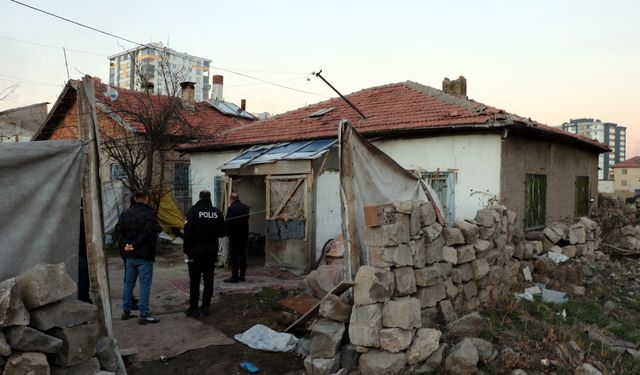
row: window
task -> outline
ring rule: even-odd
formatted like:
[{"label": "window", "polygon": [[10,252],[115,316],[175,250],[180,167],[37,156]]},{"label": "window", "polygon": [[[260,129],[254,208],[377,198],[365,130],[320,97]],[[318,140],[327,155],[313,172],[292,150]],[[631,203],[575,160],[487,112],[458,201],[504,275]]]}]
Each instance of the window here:
[{"label": "window", "polygon": [[189,163],[174,163],[174,185],[175,195],[178,196],[188,195],[189,191]]},{"label": "window", "polygon": [[589,180],[588,176],[576,176],[575,187],[575,213],[576,217],[585,216],[588,214],[589,202]]},{"label": "window", "polygon": [[627,180],[621,180],[621,186],[627,186]]},{"label": "window", "polygon": [[546,188],[547,182],[546,175],[526,174],[525,187],[525,224],[526,228],[532,228],[544,226],[546,221]]},{"label": "window", "polygon": [[112,163],[110,166],[110,179],[113,180],[121,180],[127,177],[123,169],[120,164],[116,163]]},{"label": "window", "polygon": [[621,168],[621,174],[626,175],[627,173],[627,169],[623,168],[622,170]]},{"label": "window", "polygon": [[446,215],[447,223],[452,224],[455,220],[455,173],[451,172],[421,172],[421,179],[435,191],[441,203],[443,211],[443,215]]}]

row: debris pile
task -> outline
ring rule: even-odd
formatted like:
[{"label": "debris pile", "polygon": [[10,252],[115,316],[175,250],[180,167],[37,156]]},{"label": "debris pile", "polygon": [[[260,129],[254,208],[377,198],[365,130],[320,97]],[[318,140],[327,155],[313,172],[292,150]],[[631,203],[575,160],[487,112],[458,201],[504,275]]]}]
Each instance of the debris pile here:
[{"label": "debris pile", "polygon": [[633,225],[628,225],[621,228],[622,236],[620,243],[620,248],[614,251],[619,255],[636,256],[640,256],[640,225],[632,226]]},{"label": "debris pile", "polygon": [[56,264],[36,265],[17,277],[8,279],[0,283],[0,367],[4,370],[3,374],[113,374],[119,368],[114,340],[107,337],[98,337],[97,308],[93,305],[70,298],[76,291],[76,285],[67,274],[64,263]]},{"label": "debris pile", "polygon": [[[601,229],[597,222],[585,217],[581,217],[576,223],[569,225],[558,222],[553,223],[544,228],[541,234],[537,233],[537,239],[524,241],[524,247],[516,248],[514,256],[519,259],[524,260],[529,260],[545,255],[550,258],[556,263],[560,263],[575,257],[581,257],[585,260],[592,263],[605,257],[604,253],[598,250],[602,244]],[[536,234],[530,234],[529,238],[536,237]]]}]

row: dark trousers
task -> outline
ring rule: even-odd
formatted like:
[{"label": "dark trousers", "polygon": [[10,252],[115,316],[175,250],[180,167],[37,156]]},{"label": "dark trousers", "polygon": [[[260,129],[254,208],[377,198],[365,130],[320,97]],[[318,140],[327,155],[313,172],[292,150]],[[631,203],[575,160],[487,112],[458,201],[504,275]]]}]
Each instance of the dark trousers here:
[{"label": "dark trousers", "polygon": [[209,257],[205,258],[194,258],[192,262],[188,263],[190,282],[190,309],[197,309],[200,292],[200,280],[204,279],[204,287],[202,299],[202,307],[209,307],[213,294],[213,283],[215,259]]},{"label": "dark trousers", "polygon": [[232,277],[237,278],[244,278],[246,270],[246,254],[247,238],[234,239],[236,238],[229,238],[229,254],[231,262],[232,268]]}]

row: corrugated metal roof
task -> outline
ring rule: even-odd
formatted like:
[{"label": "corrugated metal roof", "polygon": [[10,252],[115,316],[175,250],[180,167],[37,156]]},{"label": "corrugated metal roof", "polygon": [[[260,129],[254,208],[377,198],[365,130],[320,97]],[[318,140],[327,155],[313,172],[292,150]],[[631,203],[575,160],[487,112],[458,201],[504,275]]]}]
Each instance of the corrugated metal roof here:
[{"label": "corrugated metal roof", "polygon": [[302,141],[292,142],[286,142],[274,144],[254,146],[225,163],[221,168],[223,170],[237,169],[246,166],[259,164],[270,163],[282,160],[312,160],[326,153],[338,140],[333,139],[327,140]]}]

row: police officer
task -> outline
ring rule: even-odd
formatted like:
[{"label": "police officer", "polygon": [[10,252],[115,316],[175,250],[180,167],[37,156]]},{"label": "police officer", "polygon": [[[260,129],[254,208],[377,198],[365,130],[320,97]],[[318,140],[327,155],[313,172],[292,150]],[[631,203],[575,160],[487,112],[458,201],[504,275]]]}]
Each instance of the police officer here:
[{"label": "police officer", "polygon": [[[184,232],[184,252],[188,258],[188,263],[190,282],[190,306],[185,312],[186,316],[197,317],[209,314],[209,308],[213,292],[213,282],[214,266],[217,258],[218,246],[218,239],[224,236],[224,217],[221,211],[212,205],[210,191],[204,190],[199,193],[199,201],[188,211]],[[204,281],[204,288],[201,308],[198,310],[199,290],[201,277]]]}]

